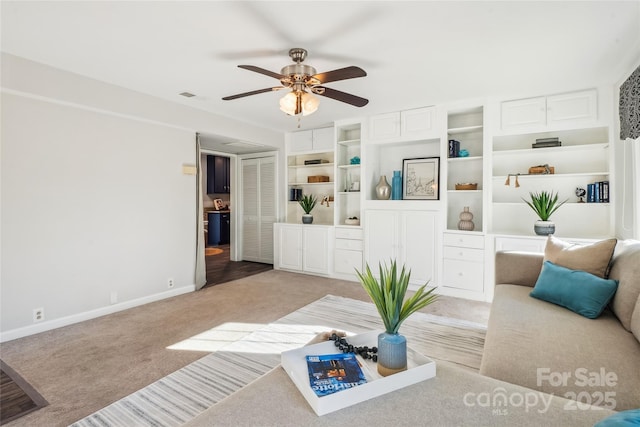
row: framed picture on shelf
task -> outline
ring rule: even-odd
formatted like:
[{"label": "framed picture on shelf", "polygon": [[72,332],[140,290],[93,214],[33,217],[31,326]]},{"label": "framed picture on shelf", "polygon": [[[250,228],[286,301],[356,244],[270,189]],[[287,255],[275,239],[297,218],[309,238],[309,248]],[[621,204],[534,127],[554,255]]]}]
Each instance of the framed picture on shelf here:
[{"label": "framed picture on shelf", "polygon": [[428,157],[422,158],[403,159],[403,199],[414,200],[439,200],[439,157]]}]

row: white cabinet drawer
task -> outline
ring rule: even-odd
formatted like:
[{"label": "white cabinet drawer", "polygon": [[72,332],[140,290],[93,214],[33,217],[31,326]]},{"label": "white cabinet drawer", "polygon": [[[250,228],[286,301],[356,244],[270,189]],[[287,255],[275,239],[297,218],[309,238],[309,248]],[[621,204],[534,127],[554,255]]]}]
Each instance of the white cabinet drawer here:
[{"label": "white cabinet drawer", "polygon": [[357,228],[335,227],[335,237],[338,239],[351,239],[362,240],[363,232],[361,228]]},{"label": "white cabinet drawer", "polygon": [[339,239],[335,239],[335,249],[342,249],[351,250],[362,251],[363,247],[363,245],[362,240]]},{"label": "white cabinet drawer", "polygon": [[444,258],[448,259],[464,261],[484,262],[484,250],[480,249],[473,249],[462,247],[444,246]]},{"label": "white cabinet drawer", "polygon": [[445,246],[451,246],[482,249],[484,248],[484,236],[480,235],[472,235],[452,233],[444,233],[443,239]]},{"label": "white cabinet drawer", "polygon": [[483,264],[479,262],[474,262],[444,259],[444,286],[474,291],[483,292]]},{"label": "white cabinet drawer", "polygon": [[355,275],[355,269],[361,272],[363,271],[363,258],[362,251],[358,251],[341,249],[336,249],[334,253],[334,269],[336,273],[345,274],[351,274]]}]

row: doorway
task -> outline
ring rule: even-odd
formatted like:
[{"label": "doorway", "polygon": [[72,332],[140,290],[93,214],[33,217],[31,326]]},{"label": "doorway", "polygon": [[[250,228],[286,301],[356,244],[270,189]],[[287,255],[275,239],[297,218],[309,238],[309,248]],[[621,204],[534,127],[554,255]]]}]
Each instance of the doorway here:
[{"label": "doorway", "polygon": [[[243,260],[241,240],[242,236],[242,225],[238,226],[241,216],[241,200],[243,192],[237,178],[237,166],[240,161],[236,155],[203,149],[200,154],[202,171],[202,202],[205,227],[205,249],[206,287],[217,285],[273,269],[273,264]],[[220,179],[220,171],[213,169],[217,165],[225,165],[226,171],[223,185],[215,185],[215,178]]]}]

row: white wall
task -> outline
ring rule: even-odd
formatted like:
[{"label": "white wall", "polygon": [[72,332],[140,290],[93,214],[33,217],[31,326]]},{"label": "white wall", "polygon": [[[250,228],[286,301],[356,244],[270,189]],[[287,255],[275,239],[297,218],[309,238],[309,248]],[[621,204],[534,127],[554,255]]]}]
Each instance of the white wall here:
[{"label": "white wall", "polygon": [[[1,203],[0,341],[6,341],[193,290],[196,240],[196,176],[182,174],[182,164],[196,164],[195,132],[203,131],[275,146],[283,145],[283,135],[154,98],[4,54],[2,58]],[[33,323],[33,311],[37,308],[44,308],[45,321]],[[172,277],[176,285],[170,291],[167,281]]]}]

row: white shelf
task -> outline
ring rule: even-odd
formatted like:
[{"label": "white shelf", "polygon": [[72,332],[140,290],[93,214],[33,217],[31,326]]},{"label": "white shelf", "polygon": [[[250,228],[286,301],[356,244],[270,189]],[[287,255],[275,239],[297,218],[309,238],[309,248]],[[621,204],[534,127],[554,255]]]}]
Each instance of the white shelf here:
[{"label": "white shelf", "polygon": [[341,191],[337,193],[340,195],[359,195],[360,193],[360,191],[352,191],[344,192],[346,191]]},{"label": "white shelf", "polygon": [[493,154],[494,156],[513,155],[526,155],[534,153],[554,153],[570,151],[580,151],[603,150],[607,149],[610,145],[607,143],[597,143],[595,144],[573,145],[567,145],[555,147],[534,148],[504,149],[494,149]]},{"label": "white shelf", "polygon": [[338,165],[337,167],[341,169],[353,169],[360,168],[361,165],[359,164],[350,164],[346,165]]},{"label": "white shelf", "polygon": [[304,165],[305,164],[299,165],[288,165],[288,167],[292,169],[305,168],[316,168],[329,167],[333,167],[334,163],[320,163],[322,164],[318,164]]},{"label": "white shelf", "polygon": [[[511,174],[511,178],[515,179],[516,175],[520,179],[524,178],[525,179],[531,178],[536,179],[567,178],[583,177],[604,176],[608,176],[609,172],[602,171],[598,172],[593,172],[571,173],[547,174]],[[507,175],[496,175],[492,177],[495,180],[501,180],[506,181]]]},{"label": "white shelf", "polygon": [[481,189],[477,190],[447,190],[448,193],[468,193],[466,194],[473,193],[481,193],[484,191]]},{"label": "white shelf", "polygon": [[349,140],[337,141],[337,144],[340,145],[348,147],[351,146],[358,145],[362,142],[361,141],[360,139],[351,139],[353,140]]},{"label": "white shelf", "polygon": [[483,130],[483,126],[481,125],[477,125],[475,126],[471,126],[452,128],[448,129],[447,132],[450,135],[455,135],[469,133],[481,131]]},{"label": "white shelf", "polygon": [[450,162],[457,162],[476,161],[481,161],[483,158],[483,156],[469,156],[467,157],[449,157],[448,160]]},{"label": "white shelf", "polygon": [[314,183],[302,182],[290,183],[287,185],[292,186],[301,186],[306,185],[310,186],[327,185],[333,185],[334,183],[334,181],[331,181],[327,182],[318,182]]}]

